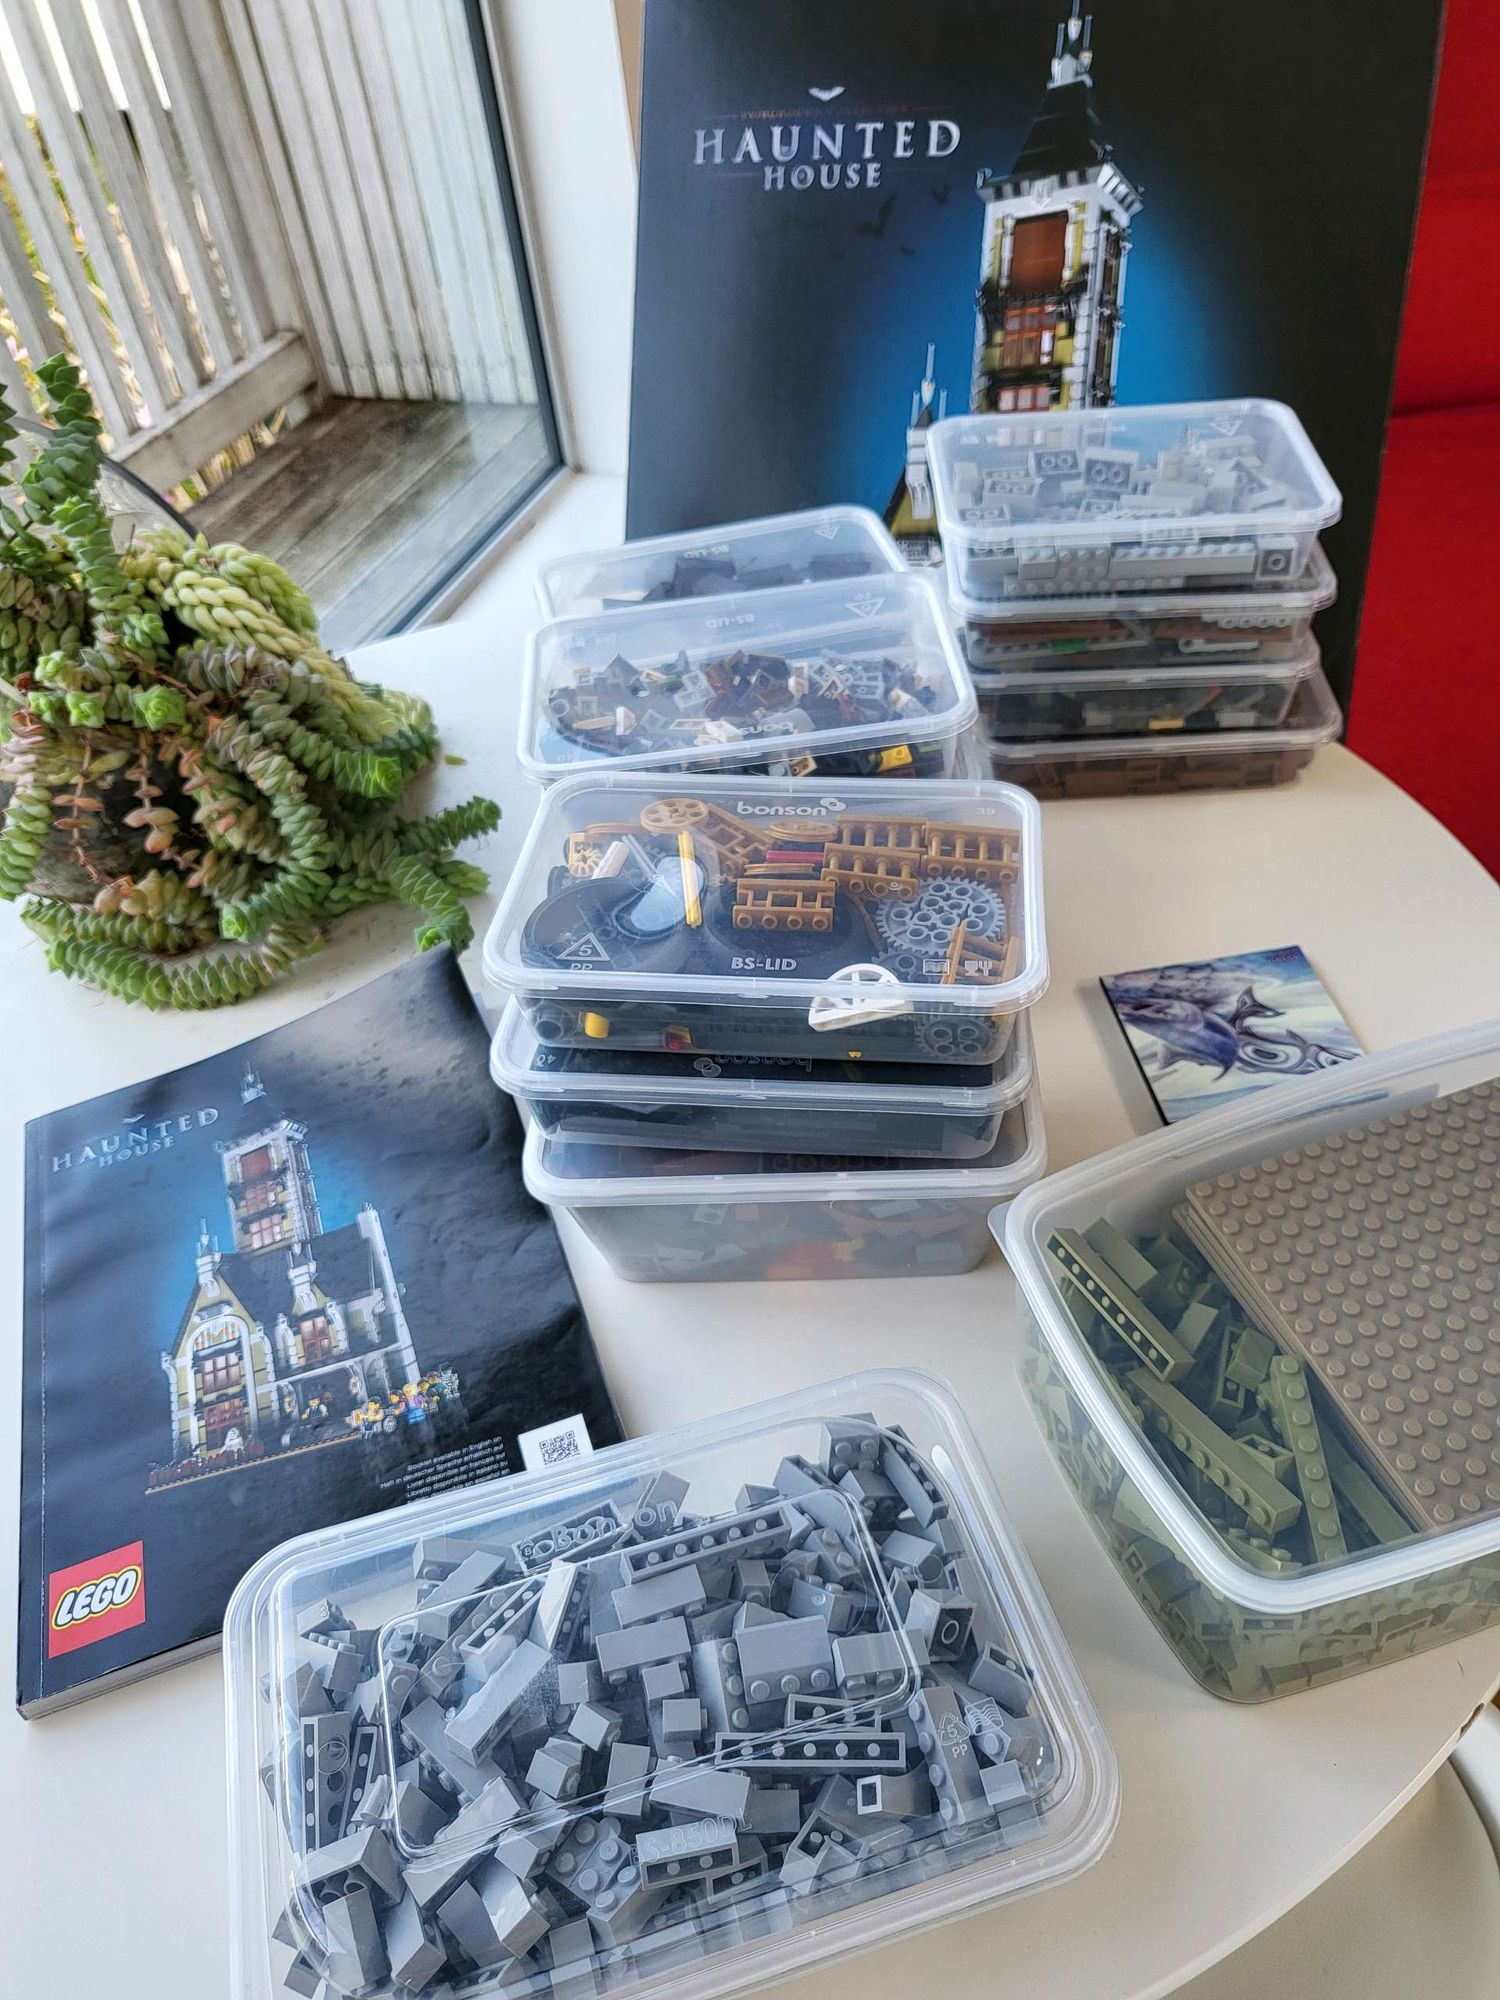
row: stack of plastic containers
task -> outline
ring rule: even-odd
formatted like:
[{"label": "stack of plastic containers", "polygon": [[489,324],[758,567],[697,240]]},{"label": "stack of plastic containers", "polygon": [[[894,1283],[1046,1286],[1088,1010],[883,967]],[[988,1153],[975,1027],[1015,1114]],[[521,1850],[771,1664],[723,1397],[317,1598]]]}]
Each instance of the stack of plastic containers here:
[{"label": "stack of plastic containers", "polygon": [[572,1213],[621,1275],[632,1278],[851,1277],[965,1270],[983,1254],[985,1214],[1043,1171],[1044,1145],[1027,1035],[1016,1024],[1047,986],[1037,807],[1029,795],[990,781],[857,779],[846,783],[674,772],[605,772],[549,786],[485,945],[486,979],[509,1003],[494,1045],[493,1075],[532,1111],[525,1167],[532,1192]]},{"label": "stack of plastic containers", "polygon": [[1340,513],[1340,497],[1295,415],[1279,403],[1251,400],[954,418],[931,429],[929,451],[953,612],[973,676],[992,770],[1046,798],[1273,784],[1294,776],[1342,723],[1310,631],[1313,615],[1335,595],[1334,577],[1315,536]]}]

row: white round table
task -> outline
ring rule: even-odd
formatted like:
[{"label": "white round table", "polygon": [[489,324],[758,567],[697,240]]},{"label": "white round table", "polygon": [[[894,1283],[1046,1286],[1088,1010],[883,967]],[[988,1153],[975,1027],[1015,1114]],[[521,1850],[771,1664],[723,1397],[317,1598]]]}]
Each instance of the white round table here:
[{"label": "white round table", "polygon": [[[869,1365],[917,1365],[945,1375],[959,1393],[1101,1711],[1121,1764],[1123,1817],[1106,1858],[1073,1884],[813,1974],[786,1987],[825,2000],[1003,1991],[1009,2000],[1137,2000],[1166,1992],[1293,1906],[1369,1838],[1442,1762],[1470,1714],[1500,1683],[1500,1630],[1354,1680],[1257,1708],[1237,1708],[1200,1692],[1140,1613],[1056,1470],[1019,1391],[1013,1282],[997,1253],[963,1278],[817,1284],[626,1286],[564,1221],[568,1250],[626,1426],[641,1433]],[[1034,1021],[1052,1163],[1060,1166],[1155,1126],[1155,1113],[1096,983],[1103,972],[1299,942],[1372,1050],[1500,1011],[1500,887],[1415,803],[1342,748],[1331,748],[1294,785],[1270,791],[1065,803],[1044,810],[1051,988]],[[220,1667],[209,1658],[39,1722],[0,1714],[0,1779],[9,1853],[0,1880],[6,1994],[45,1993],[53,2000],[197,2000],[226,1990],[226,1884]],[[22,1126],[27,1117],[213,1052],[295,1016],[385,969],[411,945],[407,913],[379,911],[341,925],[333,945],[285,986],[242,1008],[204,1017],[151,1017],[47,975],[39,947],[8,909],[0,914],[0,1005],[5,1067],[0,1139],[0,1261],[11,1289],[4,1325],[11,1392],[0,1400],[0,1460],[4,1460],[0,1624],[14,1631]],[[522,607],[390,642],[363,657],[364,671],[429,696],[463,765],[438,774],[444,801],[482,790],[505,802],[505,827],[477,856],[503,877],[531,814],[511,750]]]}]

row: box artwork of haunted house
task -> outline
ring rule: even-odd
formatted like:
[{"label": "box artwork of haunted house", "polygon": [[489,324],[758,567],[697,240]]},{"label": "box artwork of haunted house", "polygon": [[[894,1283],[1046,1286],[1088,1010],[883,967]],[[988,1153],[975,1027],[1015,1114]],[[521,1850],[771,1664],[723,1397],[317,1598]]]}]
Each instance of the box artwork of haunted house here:
[{"label": "box artwork of haunted house", "polygon": [[195,1284],[170,1349],[160,1356],[170,1391],[172,1463],[152,1471],[156,1486],[283,1452],[322,1447],[429,1423],[446,1403],[445,1417],[460,1415],[457,1378],[447,1369],[422,1376],[378,1211],[366,1202],[354,1222],[324,1231],[303,1126],[270,1111],[258,1073],[247,1068],[241,1091],[243,1110],[235,1135],[219,1143],[234,1249],[222,1252],[204,1222],[199,1231]]}]

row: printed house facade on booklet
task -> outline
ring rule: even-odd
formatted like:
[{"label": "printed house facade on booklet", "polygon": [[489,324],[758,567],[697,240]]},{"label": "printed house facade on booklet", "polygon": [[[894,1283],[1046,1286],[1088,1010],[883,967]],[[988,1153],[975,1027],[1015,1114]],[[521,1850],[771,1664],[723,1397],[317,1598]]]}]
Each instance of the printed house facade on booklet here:
[{"label": "printed house facade on booklet", "polygon": [[378,1209],[365,1202],[354,1222],[323,1231],[305,1127],[273,1111],[256,1070],[247,1067],[241,1093],[244,1111],[239,1135],[219,1146],[235,1248],[226,1254],[203,1224],[197,1246],[197,1282],[172,1348],[161,1355],[170,1390],[173,1464],[152,1469],[152,1486],[202,1472],[219,1472],[270,1451],[314,1449],[391,1431],[399,1423],[462,1417],[457,1378],[448,1368],[423,1378]]}]

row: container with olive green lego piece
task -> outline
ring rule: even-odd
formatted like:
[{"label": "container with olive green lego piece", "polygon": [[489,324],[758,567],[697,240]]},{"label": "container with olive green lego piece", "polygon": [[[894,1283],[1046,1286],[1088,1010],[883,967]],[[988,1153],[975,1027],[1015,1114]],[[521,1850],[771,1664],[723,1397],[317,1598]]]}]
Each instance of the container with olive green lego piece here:
[{"label": "container with olive green lego piece", "polygon": [[514,996],[540,1042],[551,1047],[670,1051],[680,1055],[786,1057],[816,1061],[986,1065],[1004,1055],[1014,1022],[1046,990],[1047,966],[1041,902],[1040,816],[1033,798],[1004,785],[971,780],[811,782],[682,774],[610,774],[563,781],[546,792],[484,946],[485,976],[497,993]]},{"label": "container with olive green lego piece", "polygon": [[1039,1422],[1092,1524],[1169,1645],[1204,1687],[1225,1698],[1255,1702],[1317,1685],[1472,1634],[1500,1620],[1500,1020],[1291,1081],[1070,1168],[1020,1194],[997,1229],[1018,1281],[1030,1332],[1022,1373]]}]

